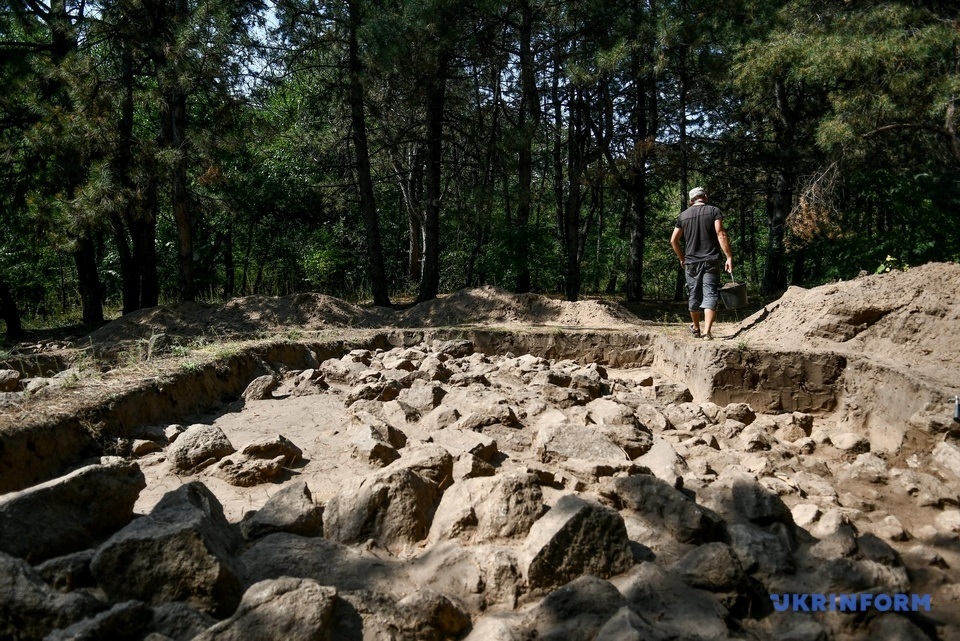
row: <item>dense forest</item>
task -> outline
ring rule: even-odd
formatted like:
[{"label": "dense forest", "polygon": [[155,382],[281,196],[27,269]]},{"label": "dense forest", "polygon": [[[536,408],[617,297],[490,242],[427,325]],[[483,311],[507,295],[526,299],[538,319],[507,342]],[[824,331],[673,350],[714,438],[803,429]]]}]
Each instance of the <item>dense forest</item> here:
[{"label": "dense forest", "polygon": [[0,14],[0,310],[8,336],[27,325],[70,317],[94,325],[115,309],[127,313],[160,303],[311,291],[387,305],[403,296],[425,300],[464,286],[491,284],[515,291],[558,292],[570,300],[595,293],[634,300],[678,298],[683,281],[667,241],[688,189],[702,184],[725,214],[735,254],[735,276],[768,297],[792,284],[809,286],[886,267],[960,259],[960,115],[960,7],[953,0],[729,0],[60,0],[2,0]]}]

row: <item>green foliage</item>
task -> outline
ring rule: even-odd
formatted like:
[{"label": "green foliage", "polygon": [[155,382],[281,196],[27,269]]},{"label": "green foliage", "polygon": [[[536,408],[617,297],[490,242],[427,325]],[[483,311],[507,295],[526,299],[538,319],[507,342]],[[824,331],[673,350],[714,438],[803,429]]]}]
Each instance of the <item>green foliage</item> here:
[{"label": "green foliage", "polygon": [[[566,274],[567,201],[574,186],[582,193],[576,211],[581,293],[623,294],[632,248],[642,247],[643,290],[646,298],[673,299],[678,269],[668,241],[684,188],[703,183],[726,215],[740,279],[756,288],[773,262],[798,263],[802,284],[811,285],[884,267],[960,258],[960,217],[943,215],[960,207],[954,97],[958,94],[956,11],[942,3],[801,0],[639,3],[622,1],[467,3],[462,0],[355,1],[357,43],[375,197],[389,290],[413,295],[418,284],[408,265],[413,221],[425,211],[425,99],[442,58],[451,61],[445,87],[440,234],[442,290],[484,284],[513,288],[526,262],[535,291],[562,291]],[[181,230],[174,219],[173,168],[185,168],[196,288],[201,299],[314,290],[359,300],[371,292],[370,257],[358,197],[357,157],[347,93],[348,5],[340,0],[282,0],[270,14],[257,2],[190,0],[187,14],[172,20],[172,5],[131,0],[101,0],[66,4],[69,47],[56,56],[50,48],[57,26],[22,2],[0,7],[0,40],[0,64],[0,272],[32,327],[80,322],[81,282],[74,253],[83,241],[93,247],[100,299],[113,311],[121,304],[136,224],[151,221],[161,302],[179,298]],[[186,93],[186,141],[175,148],[164,141],[163,111],[173,87]],[[519,227],[521,139],[532,140],[530,221]],[[530,12],[534,87],[522,86],[518,56],[524,12]],[[129,140],[121,132],[128,87],[134,104]],[[633,204],[640,202],[646,220],[634,231]],[[579,157],[583,176],[571,185],[571,170]],[[583,101],[582,121],[573,120],[575,98]]]},{"label": "green foliage", "polygon": [[904,263],[902,264],[895,258],[888,255],[876,270],[875,273],[880,274],[887,273],[893,271],[906,271],[910,266]]},{"label": "green foliage", "polygon": [[186,361],[181,363],[180,367],[183,372],[192,375],[198,375],[202,373],[204,369],[203,365],[201,363],[194,361]]},{"label": "green foliage", "polygon": [[343,248],[344,244],[337,236],[342,236],[344,231],[342,224],[333,231],[322,229],[316,231],[301,256],[303,268],[311,289],[334,292],[341,296],[347,293],[354,293],[361,267],[356,263],[355,256]]}]

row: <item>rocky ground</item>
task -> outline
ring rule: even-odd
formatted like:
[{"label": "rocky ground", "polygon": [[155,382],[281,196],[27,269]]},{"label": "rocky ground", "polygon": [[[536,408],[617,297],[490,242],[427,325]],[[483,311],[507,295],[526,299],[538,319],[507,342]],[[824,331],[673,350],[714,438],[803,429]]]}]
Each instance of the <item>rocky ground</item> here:
[{"label": "rocky ground", "polygon": [[[862,363],[885,368],[868,386],[847,371],[844,397],[833,411],[776,411],[736,401],[717,406],[678,368],[663,367],[655,357],[629,369],[518,353],[483,353],[470,340],[432,340],[409,347],[353,350],[300,367],[263,362],[241,397],[190,421],[142,424],[106,448],[113,456],[98,457],[44,483],[0,496],[0,639],[469,639],[475,641],[685,639],[960,639],[960,423],[952,423],[946,395],[960,387],[955,354],[958,304],[930,293],[960,285],[960,270],[940,265],[809,290],[795,290],[740,324],[724,323],[717,333],[730,339],[711,353],[775,350],[840,353],[855,371]],[[376,326],[384,320],[335,300],[312,296],[261,304],[256,320],[249,301],[225,308],[160,309],[107,326],[89,339],[95,345],[119,345],[163,334],[184,341],[243,307],[250,326],[232,320],[240,335],[268,324],[292,328],[291,309],[310,308],[298,318],[308,330],[327,324]],[[392,318],[397,326],[480,324],[504,326],[639,326],[618,307],[603,303],[570,304],[488,290],[469,290]],[[889,371],[925,388],[938,403],[910,409],[895,449],[872,436],[880,410],[868,405],[902,397]],[[772,594],[870,594],[881,606],[861,612],[778,612]],[[13,403],[52,403],[85,382],[82,370],[68,386],[54,378],[7,374]],[[704,346],[674,327],[665,348],[697,361]],[[929,595],[930,611],[904,612],[897,595]],[[930,285],[932,273],[950,276],[945,283]]]}]

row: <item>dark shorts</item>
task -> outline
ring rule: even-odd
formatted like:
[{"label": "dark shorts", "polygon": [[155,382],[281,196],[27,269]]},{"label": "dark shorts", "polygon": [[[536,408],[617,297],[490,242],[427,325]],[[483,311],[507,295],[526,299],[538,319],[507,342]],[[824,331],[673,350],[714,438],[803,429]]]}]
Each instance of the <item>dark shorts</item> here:
[{"label": "dark shorts", "polygon": [[697,311],[701,309],[707,309],[716,310],[719,302],[719,286],[721,270],[721,263],[717,261],[706,261],[708,262],[690,263],[685,264],[685,274],[688,291],[688,310]]}]

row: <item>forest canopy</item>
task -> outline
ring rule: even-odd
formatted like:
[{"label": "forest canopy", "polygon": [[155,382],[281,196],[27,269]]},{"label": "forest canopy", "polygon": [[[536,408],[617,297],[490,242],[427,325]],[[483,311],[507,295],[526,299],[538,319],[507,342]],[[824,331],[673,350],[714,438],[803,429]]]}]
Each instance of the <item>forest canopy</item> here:
[{"label": "forest canopy", "polygon": [[20,333],[26,319],[104,320],[105,307],[127,313],[161,303],[312,291],[384,305],[407,295],[423,301],[465,286],[492,284],[514,291],[560,292],[569,300],[597,293],[633,301],[679,298],[683,281],[667,241],[690,188],[703,185],[723,212],[734,250],[735,276],[765,296],[885,268],[960,259],[960,115],[960,9],[955,2],[912,0],[731,0],[470,0],[0,0],[0,314],[8,336]]}]

